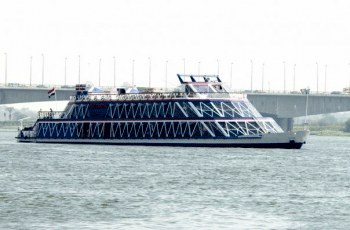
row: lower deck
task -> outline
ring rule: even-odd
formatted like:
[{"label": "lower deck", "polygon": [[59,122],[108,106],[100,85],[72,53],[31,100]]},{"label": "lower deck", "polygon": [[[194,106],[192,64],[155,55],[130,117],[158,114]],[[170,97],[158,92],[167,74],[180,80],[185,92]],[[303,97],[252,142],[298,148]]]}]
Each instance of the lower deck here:
[{"label": "lower deck", "polygon": [[309,134],[308,130],[295,133],[291,132],[283,133],[266,134],[261,136],[250,136],[244,138],[230,139],[217,138],[199,139],[192,138],[186,139],[165,138],[153,139],[143,138],[145,139],[100,139],[80,138],[68,139],[46,138],[29,138],[19,137],[17,141],[22,142],[47,143],[64,144],[102,144],[125,145],[133,145],[156,146],[173,146],[196,147],[231,147],[254,148],[277,148],[296,149],[300,149],[304,143]]}]

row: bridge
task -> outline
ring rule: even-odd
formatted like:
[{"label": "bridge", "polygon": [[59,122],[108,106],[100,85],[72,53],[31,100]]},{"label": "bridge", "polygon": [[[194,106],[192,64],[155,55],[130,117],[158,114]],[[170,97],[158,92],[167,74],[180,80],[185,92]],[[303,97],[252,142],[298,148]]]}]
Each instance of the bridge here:
[{"label": "bridge", "polygon": [[[52,101],[55,99],[49,98],[48,99],[48,95],[47,91],[53,87],[47,88],[24,87],[7,87],[5,88],[0,88],[0,105],[9,104],[22,103],[39,102]],[[75,95],[75,88],[63,88],[55,87],[56,89],[56,96],[58,101],[68,101],[71,95]]]},{"label": "bridge", "polygon": [[[248,93],[248,98],[251,102],[263,116],[273,117],[280,126],[286,131],[292,130],[294,117],[298,117],[305,116],[306,110],[306,95],[304,94],[278,93],[261,93]],[[340,94],[310,94],[308,98],[308,115],[316,115],[321,114],[343,112],[350,111],[350,95]],[[48,98],[47,92],[52,86],[49,88],[25,87],[8,87],[0,88],[0,105],[8,104],[51,101],[55,100]],[[58,101],[62,101],[69,100],[70,96],[75,95],[75,89],[56,86],[56,95]]]},{"label": "bridge", "polygon": [[[306,112],[306,94],[248,94],[248,98],[251,102],[263,116],[273,117],[276,121],[285,131],[288,130],[288,131],[292,130],[293,124],[293,118],[298,117],[305,116]],[[350,95],[334,94],[336,95],[330,94],[326,95],[318,94],[312,94],[308,96],[308,106],[307,115],[315,115],[350,111]]]}]

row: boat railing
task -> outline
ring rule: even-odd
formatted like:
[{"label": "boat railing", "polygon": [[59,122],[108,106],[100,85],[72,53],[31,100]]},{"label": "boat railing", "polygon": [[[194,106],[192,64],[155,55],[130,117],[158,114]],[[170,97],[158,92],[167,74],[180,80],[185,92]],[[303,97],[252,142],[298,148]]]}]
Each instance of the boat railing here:
[{"label": "boat railing", "polygon": [[65,118],[66,114],[64,111],[39,111],[38,113],[39,119],[49,120],[50,119],[54,119]]},{"label": "boat railing", "polygon": [[225,92],[219,93],[213,93],[203,92],[191,93],[183,92],[159,93],[153,92],[155,93],[141,93],[133,94],[134,93],[127,94],[94,94],[74,96],[70,96],[70,101],[99,101],[103,100],[108,101],[115,101],[122,100],[120,101],[147,100],[154,100],[175,99],[186,99],[195,98],[199,99],[214,98],[223,98],[242,99],[246,99],[246,94],[229,93]]}]

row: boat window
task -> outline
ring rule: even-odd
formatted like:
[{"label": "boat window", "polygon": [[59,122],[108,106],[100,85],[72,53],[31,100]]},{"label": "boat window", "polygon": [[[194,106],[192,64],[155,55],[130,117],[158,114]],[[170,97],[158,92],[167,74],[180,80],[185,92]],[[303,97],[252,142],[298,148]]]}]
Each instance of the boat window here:
[{"label": "boat window", "polygon": [[194,93],[193,89],[188,85],[186,85],[185,90],[186,93]]},{"label": "boat window", "polygon": [[233,93],[234,91],[230,88],[232,87],[228,87],[230,86],[225,83],[222,83],[222,85],[227,92]]},{"label": "boat window", "polygon": [[246,104],[249,110],[250,114],[254,117],[262,117],[262,116],[252,104],[248,101],[244,104]]},{"label": "boat window", "polygon": [[220,93],[227,92],[225,88],[220,84],[215,85],[214,83],[212,86],[216,91]]},{"label": "boat window", "polygon": [[198,92],[209,93],[215,92],[208,86],[210,85],[192,85]]}]

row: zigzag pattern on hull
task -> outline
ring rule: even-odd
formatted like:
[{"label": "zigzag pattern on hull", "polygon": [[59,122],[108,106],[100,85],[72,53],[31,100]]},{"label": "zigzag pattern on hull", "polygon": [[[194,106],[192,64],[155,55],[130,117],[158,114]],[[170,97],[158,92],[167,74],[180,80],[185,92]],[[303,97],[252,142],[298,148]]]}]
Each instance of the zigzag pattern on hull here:
[{"label": "zigzag pattern on hull", "polygon": [[233,118],[256,117],[261,117],[261,114],[253,107],[249,101],[195,101],[185,100],[175,102],[171,101],[157,102],[114,102],[110,103],[102,102],[80,103],[70,104],[66,109],[67,112],[62,114],[60,118],[69,119],[79,119],[96,118],[100,119],[104,118],[109,119],[137,119],[182,118],[221,118],[228,117]]},{"label": "zigzag pattern on hull", "polygon": [[129,121],[108,122],[104,121],[94,122],[83,122],[79,121],[71,122],[41,122],[37,123],[37,138],[236,138],[243,135],[261,135],[267,133],[274,133],[278,132],[278,126],[273,119],[255,120],[254,119],[243,121],[225,121],[221,120],[211,121],[206,120],[202,121]]}]

